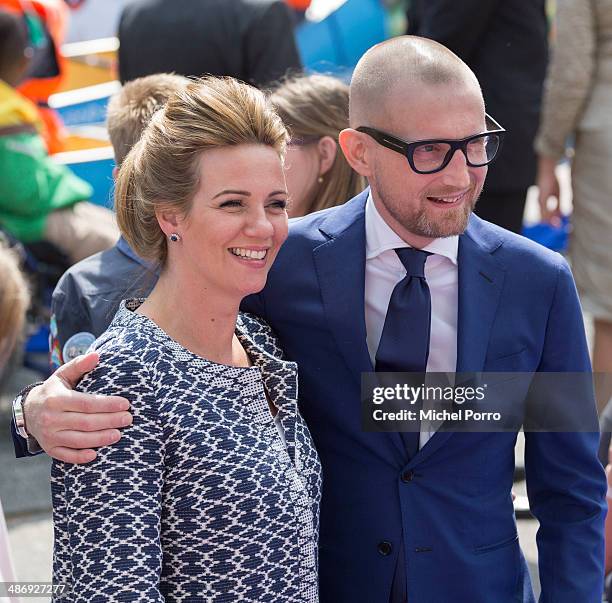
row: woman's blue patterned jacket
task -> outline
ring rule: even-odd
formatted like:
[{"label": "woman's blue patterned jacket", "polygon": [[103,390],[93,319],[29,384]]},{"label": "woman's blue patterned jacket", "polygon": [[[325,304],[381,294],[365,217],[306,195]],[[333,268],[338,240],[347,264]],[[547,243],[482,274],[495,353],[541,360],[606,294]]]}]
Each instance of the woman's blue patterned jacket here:
[{"label": "woman's blue patterned jacket", "polygon": [[[317,556],[321,468],[310,434],[297,409],[297,364],[284,361],[270,328],[258,318],[243,314],[238,317],[236,333],[254,364],[249,369],[210,363],[180,346],[147,318],[133,311],[140,303],[132,299],[122,305],[110,327],[94,344],[101,356],[100,364],[79,384],[82,391],[125,396],[130,402],[134,421],[117,444],[100,449],[96,460],[86,465],[69,465],[55,461],[52,470],[52,492],[55,524],[54,583],[70,584],[73,592],[55,600],[76,602],[131,601],[312,603],[318,601]],[[277,407],[286,438],[285,447],[270,413],[268,399]]]}]

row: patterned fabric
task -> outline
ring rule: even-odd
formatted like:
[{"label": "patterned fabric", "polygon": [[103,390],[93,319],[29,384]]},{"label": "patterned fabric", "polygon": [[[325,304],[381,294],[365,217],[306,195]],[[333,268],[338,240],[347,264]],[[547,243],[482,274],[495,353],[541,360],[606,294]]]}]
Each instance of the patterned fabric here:
[{"label": "patterned fabric", "polygon": [[[238,317],[236,333],[254,365],[246,369],[217,364],[198,357],[172,340],[149,319],[132,311],[141,303],[133,299],[123,303],[110,327],[93,346],[101,353],[100,365],[80,382],[80,391],[122,395],[130,400],[134,421],[117,444],[100,449],[96,460],[83,466],[53,462],[52,487],[55,529],[54,582],[71,584],[72,593],[54,600],[81,602],[126,601],[311,603],[318,601],[317,554],[321,468],[310,434],[297,408],[297,364],[285,361],[268,325],[253,316],[242,314]],[[285,448],[269,411],[268,398],[278,410],[286,439]]]}]

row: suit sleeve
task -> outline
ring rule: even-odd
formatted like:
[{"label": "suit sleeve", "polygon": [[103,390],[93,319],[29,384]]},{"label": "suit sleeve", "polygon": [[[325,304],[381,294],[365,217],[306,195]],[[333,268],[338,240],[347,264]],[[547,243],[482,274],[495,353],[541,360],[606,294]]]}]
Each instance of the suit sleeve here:
[{"label": "suit sleeve", "polygon": [[489,21],[500,0],[417,0],[417,6],[412,12],[416,20],[415,27],[410,33],[435,40],[450,49],[468,64],[472,55],[476,50],[486,32]]},{"label": "suit sleeve", "polygon": [[163,602],[164,598],[159,589],[162,561],[160,534],[164,461],[164,442],[154,393],[146,368],[141,362],[114,355],[102,359],[98,367],[84,378],[79,389],[87,392],[107,395],[116,394],[126,396],[132,403],[133,425],[124,429],[121,440],[112,446],[99,449],[98,456],[93,462],[83,465],[70,465],[55,460],[52,470],[52,491],[55,534],[54,563],[54,583],[68,583],[73,590],[66,600],[72,603],[131,601]]},{"label": "suit sleeve", "polygon": [[12,418],[10,425],[12,439],[15,452],[15,458],[21,458],[30,456],[34,456],[28,452],[26,440],[17,434],[15,424]]},{"label": "suit sleeve", "polygon": [[288,71],[298,72],[302,69],[302,65],[296,44],[293,25],[288,8],[282,0],[264,4],[255,11],[253,20],[245,34],[245,51],[246,71],[248,82],[260,87],[274,82],[286,75]]},{"label": "suit sleeve", "polygon": [[[604,526],[606,482],[603,468],[597,457],[599,433],[525,433],[525,462],[527,487],[531,510],[540,523],[537,538],[540,580],[542,588],[541,603],[599,603],[603,589],[604,547],[603,530]],[[580,305],[574,283],[567,263],[561,259],[558,269],[557,285],[550,310],[546,330],[546,337],[539,372],[589,372],[590,365]],[[596,413],[593,399],[575,401],[584,405],[584,413]]]}]

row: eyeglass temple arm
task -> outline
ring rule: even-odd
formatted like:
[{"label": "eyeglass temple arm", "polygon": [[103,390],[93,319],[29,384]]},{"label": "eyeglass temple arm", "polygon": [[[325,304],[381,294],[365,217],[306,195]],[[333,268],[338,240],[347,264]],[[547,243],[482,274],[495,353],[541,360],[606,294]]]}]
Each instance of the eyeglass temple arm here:
[{"label": "eyeglass temple arm", "polygon": [[493,130],[496,130],[505,131],[505,127],[504,129],[490,114],[486,113],[485,114],[485,120],[491,124]]}]

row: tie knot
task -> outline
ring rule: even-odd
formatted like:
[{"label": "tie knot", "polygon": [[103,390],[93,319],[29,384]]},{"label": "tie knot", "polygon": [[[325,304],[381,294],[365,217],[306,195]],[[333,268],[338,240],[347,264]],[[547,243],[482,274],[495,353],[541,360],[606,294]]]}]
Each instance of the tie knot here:
[{"label": "tie knot", "polygon": [[408,276],[423,278],[425,277],[424,270],[426,260],[428,256],[432,255],[431,253],[421,250],[413,248],[398,248],[394,250],[405,268]]}]

